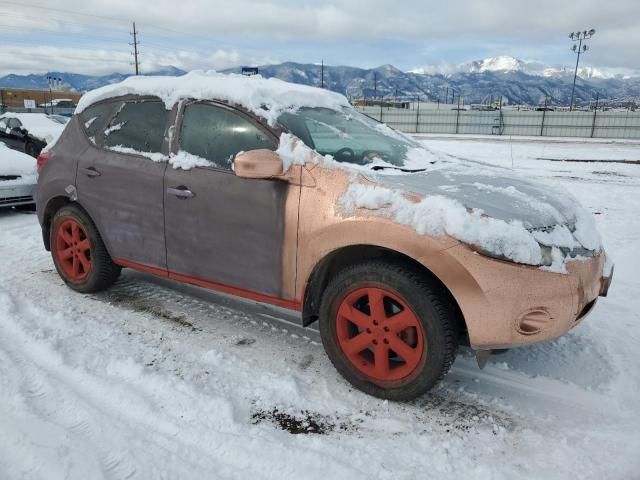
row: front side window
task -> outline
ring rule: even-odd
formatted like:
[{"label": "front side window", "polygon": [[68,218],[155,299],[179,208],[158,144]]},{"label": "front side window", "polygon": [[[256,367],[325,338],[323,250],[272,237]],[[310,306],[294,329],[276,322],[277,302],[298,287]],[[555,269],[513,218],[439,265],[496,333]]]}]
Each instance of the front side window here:
[{"label": "front side window", "polygon": [[115,147],[140,152],[154,153],[161,152],[165,129],[169,113],[162,102],[157,101],[126,102],[104,131],[104,144],[109,147]]},{"label": "front side window", "polygon": [[207,160],[215,167],[230,170],[235,155],[240,152],[258,149],[268,149],[275,150],[276,146],[266,134],[248,120],[240,115],[226,109],[206,104],[190,104],[184,110],[180,139],[180,150]]}]

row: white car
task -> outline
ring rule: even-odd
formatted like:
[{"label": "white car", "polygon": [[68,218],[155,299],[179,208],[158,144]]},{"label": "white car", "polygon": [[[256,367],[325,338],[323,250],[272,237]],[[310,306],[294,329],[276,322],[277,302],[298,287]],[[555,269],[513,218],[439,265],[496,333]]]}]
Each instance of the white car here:
[{"label": "white car", "polygon": [[37,179],[36,160],[30,156],[15,150],[8,148],[4,143],[0,142],[0,208],[5,207],[25,207],[35,205],[34,195]]}]

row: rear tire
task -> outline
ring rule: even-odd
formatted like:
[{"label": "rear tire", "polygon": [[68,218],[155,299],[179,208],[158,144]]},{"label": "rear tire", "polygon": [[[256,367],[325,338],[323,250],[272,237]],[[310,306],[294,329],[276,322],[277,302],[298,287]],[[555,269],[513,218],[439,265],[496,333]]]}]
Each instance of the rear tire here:
[{"label": "rear tire", "polygon": [[107,289],[116,281],[122,269],[114,263],[108,253],[97,229],[88,215],[81,209],[74,205],[68,205],[61,208],[53,217],[50,230],[50,238],[51,252],[55,267],[60,276],[69,287],[81,293],[92,293]]},{"label": "rear tire", "polygon": [[403,401],[412,399],[426,392],[445,376],[455,359],[457,348],[457,337],[455,311],[446,292],[438,285],[412,269],[396,263],[379,261],[372,261],[344,269],[335,276],[324,292],[320,309],[320,331],[324,348],[336,369],[355,387],[371,395],[386,399]]}]

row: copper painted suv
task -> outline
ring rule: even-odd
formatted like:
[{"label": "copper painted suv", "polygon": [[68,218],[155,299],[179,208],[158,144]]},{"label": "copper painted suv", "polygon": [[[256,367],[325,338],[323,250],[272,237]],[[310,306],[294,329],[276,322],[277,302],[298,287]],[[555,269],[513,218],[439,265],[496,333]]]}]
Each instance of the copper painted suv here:
[{"label": "copper painted suv", "polygon": [[336,369],[352,384],[370,394],[391,399],[410,399],[430,389],[451,367],[459,344],[469,344],[483,359],[491,350],[530,344],[559,337],[575,326],[608,289],[611,271],[590,214],[564,193],[491,168],[436,155],[421,144],[354,111],[344,97],[326,91],[273,80],[193,73],[181,78],[135,78],[86,94],[58,142],[41,155],[37,205],[45,247],[50,250],[58,273],[73,290],[91,293],[111,286],[123,266],[300,312],[302,326],[318,321],[323,344]]}]

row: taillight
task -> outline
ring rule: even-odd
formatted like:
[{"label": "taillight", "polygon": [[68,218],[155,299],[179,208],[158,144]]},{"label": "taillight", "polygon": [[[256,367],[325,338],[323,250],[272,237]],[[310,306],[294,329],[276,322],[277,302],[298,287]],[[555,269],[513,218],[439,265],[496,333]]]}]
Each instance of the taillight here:
[{"label": "taillight", "polygon": [[51,153],[49,152],[41,152],[38,156],[36,161],[38,174],[39,173],[46,163],[51,157]]}]

